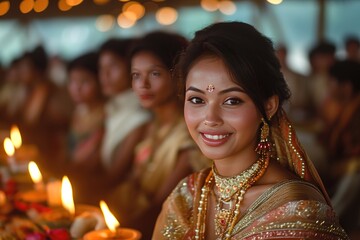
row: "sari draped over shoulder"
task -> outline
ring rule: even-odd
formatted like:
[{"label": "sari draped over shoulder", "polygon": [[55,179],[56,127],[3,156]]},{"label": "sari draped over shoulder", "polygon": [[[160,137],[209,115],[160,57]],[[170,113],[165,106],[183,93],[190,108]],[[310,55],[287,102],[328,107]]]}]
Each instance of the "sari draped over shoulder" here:
[{"label": "sari draped over shoulder", "polygon": [[[276,157],[280,164],[300,177],[300,180],[285,180],[278,183],[263,192],[238,219],[233,229],[230,239],[254,240],[261,239],[343,239],[349,239],[341,226],[331,206],[330,201],[315,168],[300,145],[295,132],[286,117],[283,111],[271,123],[271,137],[276,146]],[[206,169],[189,176],[181,181],[166,201],[158,218],[153,236],[153,240],[170,239],[195,239],[196,220],[202,188],[211,169]]]},{"label": "sari draped over shoulder", "polygon": [[159,129],[159,133],[161,141],[154,147],[154,139],[150,137],[145,139],[139,143],[136,149],[135,164],[130,176],[127,180],[120,184],[112,194],[114,205],[119,209],[121,209],[122,217],[128,220],[132,220],[137,218],[146,212],[151,206],[152,197],[155,195],[161,185],[173,173],[178,161],[178,156],[181,151],[187,150],[190,156],[188,160],[195,172],[206,166],[210,166],[205,159],[199,160],[202,156],[188,133],[183,117],[179,117],[172,126],[166,126]]}]

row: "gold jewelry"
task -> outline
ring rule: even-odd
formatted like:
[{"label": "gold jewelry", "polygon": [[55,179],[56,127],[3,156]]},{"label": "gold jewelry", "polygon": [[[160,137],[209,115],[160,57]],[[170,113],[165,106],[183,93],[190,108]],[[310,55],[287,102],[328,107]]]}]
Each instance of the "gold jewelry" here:
[{"label": "gold jewelry", "polygon": [[215,90],[215,86],[213,84],[209,84],[206,89],[209,93],[213,92]]},{"label": "gold jewelry", "polygon": [[[219,192],[220,197],[219,197],[215,215],[215,234],[221,239],[230,239],[234,227],[240,215],[240,204],[245,194],[247,189],[251,187],[264,173],[269,163],[269,157],[264,158],[259,158],[253,165],[238,176],[228,178],[222,177],[218,174],[213,165],[213,171],[210,171],[203,187],[199,203],[195,233],[195,239],[204,239],[205,234],[206,210],[210,189],[213,179],[215,180],[215,185]],[[230,189],[233,188],[237,188],[235,192],[232,190],[228,193],[226,189]],[[236,183],[240,183],[241,187],[237,186]],[[228,208],[224,208],[225,204],[229,206]],[[227,182],[232,186],[226,186]],[[220,192],[222,188],[222,194]]]},{"label": "gold jewelry", "polygon": [[262,156],[269,155],[269,154],[271,151],[271,142],[269,141],[269,137],[270,129],[268,123],[262,117],[261,121],[262,119],[263,126],[261,127],[260,140],[255,150],[258,154]]},{"label": "gold jewelry", "polygon": [[213,164],[212,168],[218,193],[219,193],[220,197],[221,200],[227,202],[231,200],[234,194],[240,190],[249,180],[251,178],[258,173],[261,168],[262,168],[264,164],[262,160],[258,159],[252,166],[238,175],[230,177],[224,177],[218,174],[216,167]]}]

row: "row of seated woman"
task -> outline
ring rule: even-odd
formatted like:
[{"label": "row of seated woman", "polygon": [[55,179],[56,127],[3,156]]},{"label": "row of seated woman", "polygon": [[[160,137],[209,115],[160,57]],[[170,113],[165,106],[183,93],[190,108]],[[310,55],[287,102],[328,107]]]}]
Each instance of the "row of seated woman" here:
[{"label": "row of seated woman", "polygon": [[[97,51],[86,53],[70,61],[66,66],[67,77],[66,88],[55,87],[50,88],[50,82],[45,78],[46,74],[44,62],[45,58],[43,49],[39,48],[14,61],[7,74],[15,74],[3,88],[2,95],[9,94],[7,104],[2,104],[5,118],[9,124],[18,124],[24,136],[24,141],[36,144],[40,150],[40,166],[51,176],[68,175],[73,185],[75,202],[80,203],[97,205],[101,199],[106,201],[123,226],[130,226],[141,230],[145,239],[149,239],[162,203],[180,180],[194,171],[210,166],[209,162],[200,152],[188,133],[183,117],[182,100],[178,97],[177,84],[172,72],[177,55],[187,46],[187,40],[180,35],[161,32],[152,32],[138,39],[111,39],[104,43]],[[27,92],[19,106],[11,108],[13,90]],[[20,71],[24,64],[34,73],[31,75]],[[25,81],[17,76],[34,76]],[[40,57],[44,66],[38,67]],[[61,98],[56,96],[62,93]]]}]

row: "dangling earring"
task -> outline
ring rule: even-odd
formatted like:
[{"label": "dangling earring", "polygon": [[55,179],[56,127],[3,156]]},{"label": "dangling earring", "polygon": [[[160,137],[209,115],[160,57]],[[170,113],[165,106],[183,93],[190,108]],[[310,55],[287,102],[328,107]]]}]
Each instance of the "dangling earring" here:
[{"label": "dangling earring", "polygon": [[258,154],[264,157],[265,156],[270,154],[271,150],[271,143],[269,140],[269,135],[270,129],[268,124],[265,120],[264,118],[260,119],[262,120],[263,126],[261,127],[260,140],[255,150]]}]

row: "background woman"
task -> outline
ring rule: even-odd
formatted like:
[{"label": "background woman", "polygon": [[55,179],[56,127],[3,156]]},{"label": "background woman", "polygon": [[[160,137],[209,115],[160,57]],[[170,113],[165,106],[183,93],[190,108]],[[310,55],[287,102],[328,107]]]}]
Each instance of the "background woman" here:
[{"label": "background woman", "polygon": [[236,22],[214,24],[197,33],[181,60],[179,70],[180,78],[185,81],[185,120],[191,135],[205,156],[214,160],[212,169],[208,169],[192,175],[180,182],[164,204],[154,232],[153,239],[322,239],[347,239],[345,232],[338,224],[326,193],[316,171],[297,141],[296,134],[281,108],[282,102],[289,98],[289,91],[280,70],[280,65],[275,55],[271,41],[248,24]]},{"label": "background woman", "polygon": [[142,141],[136,146],[134,165],[127,182],[121,185],[118,190],[113,196],[117,198],[116,203],[120,213],[119,217],[124,219],[133,221],[135,227],[142,231],[144,239],[150,239],[153,228],[162,203],[180,180],[192,172],[196,167],[200,168],[198,159],[200,153],[187,131],[182,112],[182,105],[178,98],[176,81],[172,77],[172,69],[178,55],[187,45],[186,39],[179,35],[162,32],[152,32],[136,42],[131,52],[131,69],[133,89],[138,97],[142,106],[153,113],[153,119],[146,125]]}]

